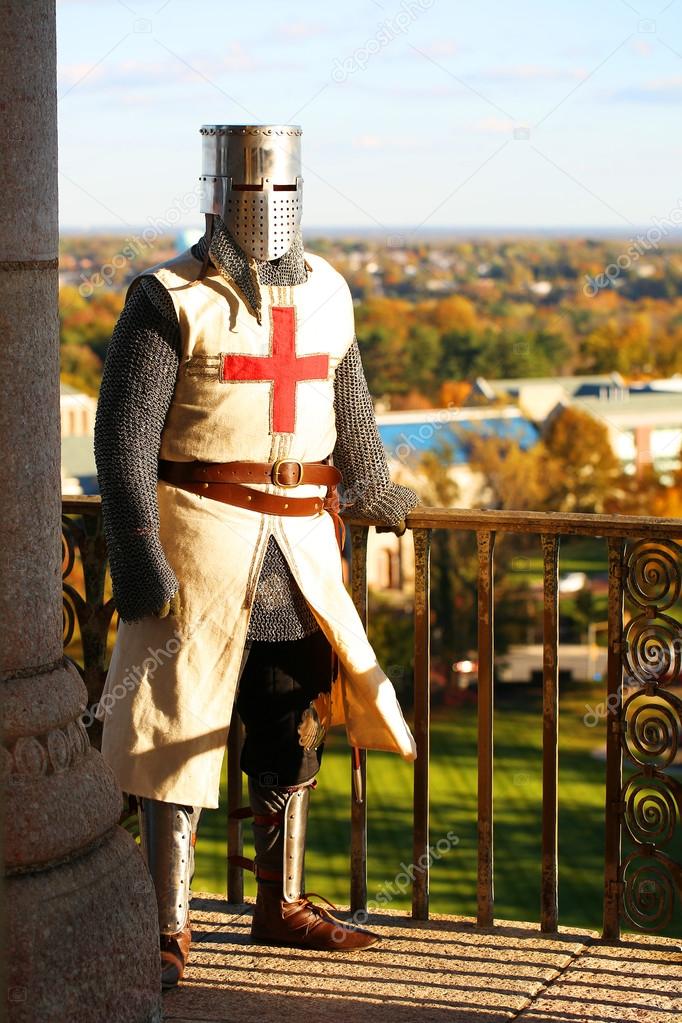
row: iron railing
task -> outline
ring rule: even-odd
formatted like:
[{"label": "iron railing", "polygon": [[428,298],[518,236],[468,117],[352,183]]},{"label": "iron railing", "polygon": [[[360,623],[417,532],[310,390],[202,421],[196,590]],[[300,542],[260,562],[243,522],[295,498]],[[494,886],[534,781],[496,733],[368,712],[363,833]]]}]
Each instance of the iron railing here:
[{"label": "iron railing", "polygon": [[[682,746],[682,700],[671,690],[682,681],[682,521],[632,516],[417,508],[406,522],[413,535],[415,556],[414,630],[414,731],[418,754],[413,770],[413,867],[412,916],[417,919],[429,918],[430,552],[432,530],[456,530],[475,534],[478,562],[478,845],[477,924],[489,928],[494,922],[493,774],[494,770],[494,553],[496,536],[507,532],[537,536],[543,555],[543,682],[541,930],[549,933],[558,930],[558,861],[559,551],[561,534],[604,538],[608,562],[608,649],[606,699],[605,835],[603,902],[603,938],[616,941],[622,926],[654,933],[664,930],[682,901],[682,865],[673,855],[682,825],[682,786],[670,769]],[[91,704],[97,701],[106,676],[107,638],[115,608],[105,592],[106,562],[99,497],[64,498],[64,577],[65,645],[72,640],[76,624],[82,638],[82,671]],[[365,909],[367,902],[367,806],[351,799],[351,910]],[[367,623],[366,554],[370,522],[352,522],[352,595],[362,620]],[[228,801],[231,809],[243,799],[239,758],[242,730],[235,716],[228,741]],[[228,901],[243,901],[242,869],[228,867]],[[241,821],[229,819],[228,853],[241,853]],[[72,583],[77,553],[83,566],[83,594]],[[624,856],[623,839],[626,834],[633,849]],[[363,786],[366,779],[366,756],[361,752]],[[624,759],[631,772],[624,779]]]}]

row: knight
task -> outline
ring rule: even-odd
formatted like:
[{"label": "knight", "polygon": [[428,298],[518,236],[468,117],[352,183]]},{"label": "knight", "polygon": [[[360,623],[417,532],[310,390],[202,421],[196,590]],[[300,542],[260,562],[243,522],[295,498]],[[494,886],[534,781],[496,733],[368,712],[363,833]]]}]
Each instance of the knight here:
[{"label": "knight", "polygon": [[343,724],[352,747],[393,751],[410,762],[417,752],[390,680],[379,665],[344,583],[338,539],[338,487],[341,481],[349,510],[400,533],[417,496],[391,481],[354,332],[353,302],[347,283],[324,258],[304,250],[302,238],[301,128],[293,125],[213,125],[201,127],[203,162],[200,184],[207,230],[196,246],[134,278],[108,348],[96,417],[95,449],[104,523],[119,628],[97,715],[103,723],[102,752],[124,792],[136,796],[142,849],[157,891],[163,988],[181,980],[190,949],[189,901],[201,809],[218,807],[220,776],[233,707],[245,725],[240,765],[247,778],[254,837],[257,897],[252,924],[253,941],[324,950],[354,950],[377,943],[378,935],[340,920],[304,892],[303,875],[308,810],[329,727]]}]

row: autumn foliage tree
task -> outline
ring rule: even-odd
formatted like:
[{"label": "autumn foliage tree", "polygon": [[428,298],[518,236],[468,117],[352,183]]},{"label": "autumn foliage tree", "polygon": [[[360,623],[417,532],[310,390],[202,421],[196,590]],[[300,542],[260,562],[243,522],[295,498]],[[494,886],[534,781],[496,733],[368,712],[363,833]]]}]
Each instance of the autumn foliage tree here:
[{"label": "autumn foliage tree", "polygon": [[538,443],[525,450],[514,439],[506,438],[473,437],[470,442],[470,467],[481,475],[481,494],[486,506],[500,509],[598,513],[617,510],[633,486],[633,479],[627,476],[613,450],[606,425],[582,410],[572,407],[560,407],[550,419]]}]

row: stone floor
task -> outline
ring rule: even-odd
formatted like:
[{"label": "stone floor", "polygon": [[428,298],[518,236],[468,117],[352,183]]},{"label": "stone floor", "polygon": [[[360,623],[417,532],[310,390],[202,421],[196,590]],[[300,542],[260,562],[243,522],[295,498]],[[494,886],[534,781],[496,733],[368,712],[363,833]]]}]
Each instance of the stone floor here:
[{"label": "stone floor", "polygon": [[318,953],[253,945],[248,938],[252,905],[230,906],[216,896],[200,896],[193,900],[194,941],[191,966],[181,986],[163,996],[166,1023],[321,1023],[322,1019],[348,1023],[493,1023],[512,1020],[530,1023],[674,1023],[682,1022],[682,946],[677,940],[636,936],[618,945],[601,944],[595,932],[562,928],[558,935],[542,935],[535,924],[505,922],[488,931],[477,930],[469,918],[439,915],[420,924],[390,911],[372,916],[368,924],[385,938],[379,945],[360,953]]}]

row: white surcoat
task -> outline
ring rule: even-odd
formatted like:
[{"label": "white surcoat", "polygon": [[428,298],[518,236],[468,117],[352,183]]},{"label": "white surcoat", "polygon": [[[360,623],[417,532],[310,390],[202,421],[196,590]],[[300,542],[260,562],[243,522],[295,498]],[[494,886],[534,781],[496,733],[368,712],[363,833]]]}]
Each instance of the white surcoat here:
[{"label": "white surcoat", "polygon": [[[340,670],[333,688],[334,724],[344,724],[349,742],[357,747],[398,752],[406,761],[416,758],[415,744],[389,679],[380,667],[346,587],[332,518],[327,512],[307,517],[283,517],[237,508],[160,481],[157,487],[161,546],[180,584],[181,614],[120,623],[98,715],[103,721],[102,752],[124,791],[152,798],[211,808],[217,808],[221,770],[254,593],[270,536],[274,535],[313,614],[338,655]],[[334,374],[353,340],[353,301],[345,281],[323,258],[305,254],[311,270],[307,282],[292,288],[261,287],[262,324],[258,323],[238,291],[214,270],[198,283],[199,263],[188,252],[151,270],[171,295],[180,326],[181,356],[174,394],[161,438],[160,457],[180,461],[271,461],[280,458],[319,462],[331,453],[335,445]],[[262,483],[257,489],[290,497],[325,496],[325,487],[304,484],[293,491]]]}]

